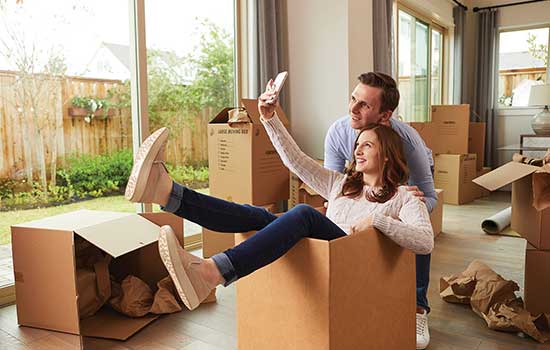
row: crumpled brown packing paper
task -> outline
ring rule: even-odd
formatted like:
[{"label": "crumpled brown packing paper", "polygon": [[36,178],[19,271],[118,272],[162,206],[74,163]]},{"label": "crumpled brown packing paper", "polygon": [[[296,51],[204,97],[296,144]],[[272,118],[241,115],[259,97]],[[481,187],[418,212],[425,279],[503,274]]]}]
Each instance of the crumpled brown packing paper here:
[{"label": "crumpled brown packing paper", "polygon": [[76,286],[78,294],[78,305],[79,315],[82,320],[93,315],[108,301],[111,296],[111,285],[108,267],[111,257],[102,253],[99,249],[83,239],[77,238],[75,241],[76,263]]},{"label": "crumpled brown packing paper", "polygon": [[182,310],[182,308],[176,297],[178,294],[172,281],[168,275],[157,283],[158,290],[155,294],[153,303],[150,311],[155,314],[164,314],[178,312]]},{"label": "crumpled brown packing paper", "polygon": [[239,128],[246,127],[251,121],[250,116],[249,118],[248,114],[244,108],[236,108],[228,111],[229,118],[228,119],[228,125],[232,128]]},{"label": "crumpled brown packing paper", "polygon": [[129,275],[124,279],[120,285],[113,281],[113,297],[109,302],[114,309],[130,317],[141,317],[149,313],[153,302],[153,293],[147,284],[135,276]]},{"label": "crumpled brown packing paper", "polygon": [[524,309],[522,298],[516,297],[515,292],[519,290],[517,283],[504,279],[481,261],[474,260],[464,272],[454,276],[442,277],[440,281],[440,295],[445,301],[455,303],[470,304],[473,311],[485,320],[490,329],[512,332],[523,332],[543,344],[550,339],[548,316],[542,314],[534,317]]}]

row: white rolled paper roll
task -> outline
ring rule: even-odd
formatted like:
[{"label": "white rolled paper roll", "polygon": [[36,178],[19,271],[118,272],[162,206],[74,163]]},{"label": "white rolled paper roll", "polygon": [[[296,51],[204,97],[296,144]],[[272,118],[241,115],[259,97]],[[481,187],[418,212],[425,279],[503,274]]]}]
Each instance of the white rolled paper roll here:
[{"label": "white rolled paper roll", "polygon": [[511,212],[512,208],[509,207],[505,209],[482,221],[481,227],[484,232],[488,234],[497,234],[501,232],[507,228],[511,222]]}]

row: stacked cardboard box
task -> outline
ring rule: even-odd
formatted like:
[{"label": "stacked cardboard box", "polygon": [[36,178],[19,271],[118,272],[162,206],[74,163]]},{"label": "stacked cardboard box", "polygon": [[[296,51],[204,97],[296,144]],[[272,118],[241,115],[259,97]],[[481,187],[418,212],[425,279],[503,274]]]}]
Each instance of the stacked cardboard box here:
[{"label": "stacked cardboard box", "polygon": [[435,189],[437,196],[437,205],[432,211],[430,215],[430,219],[432,226],[434,238],[438,236],[442,231],[443,211],[444,195],[444,191],[441,189]]},{"label": "stacked cardboard box", "polygon": [[12,243],[17,309],[18,324],[28,326],[87,336],[125,340],[160,316],[151,314],[138,318],[128,317],[115,312],[109,306],[104,306],[92,317],[82,318],[79,314],[79,296],[86,291],[77,290],[75,240],[78,236],[113,257],[108,267],[110,274],[119,280],[130,274],[139,278],[145,282],[155,291],[157,282],[168,275],[159,255],[157,243],[160,225],[171,225],[183,245],[183,220],[171,214],[163,213],[136,214],[82,210],[12,226]]},{"label": "stacked cardboard box", "polygon": [[416,129],[434,155],[434,177],[435,187],[445,190],[444,202],[450,204],[465,204],[481,196],[481,189],[471,181],[477,176],[478,170],[482,169],[484,154],[485,132],[485,123],[470,123],[469,119],[470,113],[470,105],[442,105],[432,106],[431,122],[425,123],[411,123],[412,127]]},{"label": "stacked cardboard box", "polygon": [[[512,183],[512,209],[511,228],[527,240],[524,281],[524,296],[526,309],[533,314],[550,313],[550,299],[547,294],[550,289],[550,204],[548,199],[543,196],[548,194],[550,182],[550,166],[540,167],[514,162],[510,162],[474,180],[477,183],[491,191]],[[538,211],[533,205],[538,204]]]},{"label": "stacked cardboard box", "polygon": [[[230,107],[224,109],[208,124],[208,143],[210,195],[230,201],[242,204],[249,204],[261,206],[288,200],[289,196],[289,172],[282,162],[277,152],[274,148],[261,122],[256,100],[242,98],[241,103],[250,120],[235,127],[228,124]],[[209,257],[234,245],[234,236],[218,233],[203,228],[203,253],[205,257]],[[288,118],[279,106],[276,111],[283,124],[288,127]]]}]

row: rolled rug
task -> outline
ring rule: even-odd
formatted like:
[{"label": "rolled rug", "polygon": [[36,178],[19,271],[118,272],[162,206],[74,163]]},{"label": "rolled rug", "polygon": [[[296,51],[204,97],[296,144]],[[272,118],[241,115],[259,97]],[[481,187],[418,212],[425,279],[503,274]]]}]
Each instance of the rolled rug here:
[{"label": "rolled rug", "polygon": [[484,232],[488,234],[498,234],[506,229],[510,225],[511,221],[511,206],[501,211],[482,221],[481,227]]}]

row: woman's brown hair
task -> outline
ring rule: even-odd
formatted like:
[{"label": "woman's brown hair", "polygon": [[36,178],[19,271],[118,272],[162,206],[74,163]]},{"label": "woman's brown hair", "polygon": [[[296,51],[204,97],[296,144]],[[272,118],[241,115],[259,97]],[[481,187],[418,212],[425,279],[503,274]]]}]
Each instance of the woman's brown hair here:
[{"label": "woman's brown hair", "polygon": [[363,178],[363,173],[355,170],[356,166],[355,151],[360,135],[367,130],[371,130],[376,133],[380,145],[379,152],[380,175],[383,186],[377,191],[367,191],[366,195],[366,199],[372,202],[384,203],[394,196],[399,186],[407,182],[408,178],[408,169],[404,155],[401,138],[391,127],[379,124],[370,124],[360,130],[355,141],[353,161],[346,170],[347,177],[343,185],[341,195],[352,198],[358,197],[362,192],[365,185]]}]

